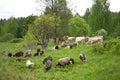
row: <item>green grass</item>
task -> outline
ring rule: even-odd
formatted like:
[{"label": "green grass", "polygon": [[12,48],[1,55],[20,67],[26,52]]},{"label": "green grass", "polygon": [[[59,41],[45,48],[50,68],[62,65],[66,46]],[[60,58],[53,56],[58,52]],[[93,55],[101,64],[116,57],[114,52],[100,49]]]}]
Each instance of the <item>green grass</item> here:
[{"label": "green grass", "polygon": [[[26,48],[23,47],[24,43],[0,43],[0,80],[119,80],[120,78],[120,65],[119,60],[120,62],[120,56],[118,55],[111,54],[107,53],[101,54],[96,54],[96,53],[92,51],[92,46],[86,45],[79,45],[75,47],[72,49],[68,49],[60,48],[60,50],[53,51],[51,50],[46,51],[44,55],[40,57],[41,56],[33,57],[35,56],[23,58],[25,57],[19,57],[24,61],[20,62],[16,62],[17,57],[16,59],[15,57],[9,58],[7,57],[7,53],[10,52],[14,53],[20,50],[23,50],[25,53]],[[75,62],[75,64],[66,66],[63,68],[54,68],[55,64],[56,64],[58,59],[66,56],[74,58]],[[43,59],[49,55],[52,56],[53,59],[52,64],[52,68],[48,71],[46,72],[44,69],[44,64],[42,64]],[[78,57],[81,51],[85,52],[87,57],[88,62],[81,62],[79,58]],[[29,59],[36,64],[35,65],[33,69],[29,69],[25,67],[26,61]],[[32,56],[35,52],[35,49],[32,50]]]}]

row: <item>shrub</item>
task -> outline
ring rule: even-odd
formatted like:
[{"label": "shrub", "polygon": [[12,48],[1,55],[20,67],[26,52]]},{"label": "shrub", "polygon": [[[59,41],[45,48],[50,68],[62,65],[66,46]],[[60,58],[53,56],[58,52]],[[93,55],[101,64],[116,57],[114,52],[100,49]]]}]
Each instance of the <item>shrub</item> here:
[{"label": "shrub", "polygon": [[93,52],[99,54],[103,54],[105,50],[105,49],[102,44],[93,44],[92,48],[93,46]]},{"label": "shrub", "polygon": [[106,42],[106,49],[105,47],[106,51],[112,52],[110,53],[114,54],[119,54],[120,52],[120,39],[118,38],[114,38],[116,39],[112,39]]},{"label": "shrub", "polygon": [[9,33],[6,34],[0,37],[0,42],[4,42],[14,39],[15,37],[13,34]]}]

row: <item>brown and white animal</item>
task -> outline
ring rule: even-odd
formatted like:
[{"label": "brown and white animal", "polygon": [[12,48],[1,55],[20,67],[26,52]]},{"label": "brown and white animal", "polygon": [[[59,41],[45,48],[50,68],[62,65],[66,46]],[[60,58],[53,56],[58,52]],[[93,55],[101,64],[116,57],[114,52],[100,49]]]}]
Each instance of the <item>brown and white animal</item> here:
[{"label": "brown and white animal", "polygon": [[33,68],[34,67],[34,63],[29,60],[27,60],[26,65],[27,68]]},{"label": "brown and white animal", "polygon": [[74,59],[73,59],[69,57],[63,57],[65,58],[61,58],[57,61],[59,62],[55,65],[55,69],[57,66],[63,66],[64,68],[65,65],[74,64]]},{"label": "brown and white animal", "polygon": [[103,36],[96,36],[94,37],[88,37],[88,41],[87,44],[99,43],[103,43]]},{"label": "brown and white animal", "polygon": [[50,69],[51,69],[52,65],[52,58],[53,57],[49,56],[47,57],[43,60],[43,64],[45,64],[45,69],[46,71]]},{"label": "brown and white animal", "polygon": [[85,53],[81,52],[79,56],[79,58],[80,60],[85,62],[86,61],[87,61]]},{"label": "brown and white animal", "polygon": [[18,52],[17,52],[12,56],[14,57],[18,57],[23,56],[24,52],[20,51]]},{"label": "brown and white animal", "polygon": [[65,36],[59,38],[59,41],[62,42],[66,42],[68,40],[68,36],[65,35]]}]

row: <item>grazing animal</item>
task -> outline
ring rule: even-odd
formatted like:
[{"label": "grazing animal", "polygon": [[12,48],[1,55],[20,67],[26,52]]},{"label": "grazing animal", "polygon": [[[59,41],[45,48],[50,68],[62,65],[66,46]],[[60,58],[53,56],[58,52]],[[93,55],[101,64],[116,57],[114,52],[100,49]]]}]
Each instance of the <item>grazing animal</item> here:
[{"label": "grazing animal", "polygon": [[45,63],[45,69],[46,71],[50,69],[51,69],[52,65],[52,61],[51,60],[47,60]]},{"label": "grazing animal", "polygon": [[66,42],[68,40],[68,36],[62,36],[64,37],[60,37],[59,40],[61,42]]},{"label": "grazing animal", "polygon": [[33,68],[34,67],[34,63],[29,60],[27,60],[26,65],[27,68]]},{"label": "grazing animal", "polygon": [[76,44],[78,43],[74,42],[72,43],[68,45],[67,44],[67,48],[72,48],[78,45]]},{"label": "grazing animal", "polygon": [[44,52],[42,49],[40,52],[40,56],[41,56],[45,53]]},{"label": "grazing animal", "polygon": [[81,52],[79,56],[80,60],[83,61],[87,61],[85,53]]},{"label": "grazing animal", "polygon": [[51,60],[52,62],[52,58],[53,57],[50,56],[46,57],[43,61],[43,63],[44,65],[47,60]]},{"label": "grazing animal", "polygon": [[96,36],[94,37],[88,37],[88,41],[87,44],[92,44],[96,42],[97,43],[103,43],[103,36]]},{"label": "grazing animal", "polygon": [[57,46],[55,46],[51,49],[54,50],[58,50],[60,48]]},{"label": "grazing animal", "polygon": [[84,37],[76,37],[76,38],[75,42],[78,43],[84,43],[85,42],[87,38],[83,36]]},{"label": "grazing animal", "polygon": [[57,61],[59,62],[55,65],[55,69],[57,66],[63,66],[64,68],[65,65],[74,64],[74,59],[67,57],[63,57],[65,58],[61,58]]},{"label": "grazing animal", "polygon": [[22,62],[22,59],[18,58],[20,59],[16,59],[17,62]]},{"label": "grazing animal", "polygon": [[61,47],[67,47],[67,44],[63,42],[62,41]]},{"label": "grazing animal", "polygon": [[27,50],[24,56],[25,57],[29,57],[27,56],[31,57],[31,50]]},{"label": "grazing animal", "polygon": [[41,50],[39,49],[37,49],[37,52],[33,55],[35,56],[39,56],[39,54]]},{"label": "grazing animal", "polygon": [[9,52],[8,55],[8,57],[12,57],[12,53]]},{"label": "grazing animal", "polygon": [[47,57],[43,60],[43,64],[45,64],[45,70],[47,70],[51,69],[52,65],[52,58],[53,57],[49,56]]},{"label": "grazing animal", "polygon": [[24,52],[20,51],[18,52],[17,52],[12,56],[14,57],[18,57],[23,56]]}]

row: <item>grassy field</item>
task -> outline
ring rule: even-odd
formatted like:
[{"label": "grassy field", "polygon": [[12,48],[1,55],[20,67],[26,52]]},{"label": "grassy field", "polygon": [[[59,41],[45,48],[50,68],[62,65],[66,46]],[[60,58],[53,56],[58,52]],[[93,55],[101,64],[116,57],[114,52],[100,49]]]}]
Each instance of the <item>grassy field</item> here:
[{"label": "grassy field", "polygon": [[[92,51],[92,46],[88,45],[81,45],[81,44],[71,49],[67,49],[61,48],[58,50],[54,51],[50,50],[44,52],[46,53],[42,56],[40,56],[34,57],[35,56],[29,57],[20,57],[22,60],[22,62],[16,62],[16,59],[18,58],[13,57],[11,58],[7,57],[7,53],[10,52],[14,53],[20,50],[24,51],[25,53],[26,48],[22,47],[23,43],[0,43],[0,80],[119,80],[120,78],[120,55],[115,55],[107,53],[103,54],[96,54],[96,53]],[[75,64],[67,66],[66,66],[63,68],[54,68],[55,64],[56,64],[58,59],[67,56],[75,59]],[[44,69],[44,64],[42,64],[43,59],[48,56],[52,56],[53,60],[52,63],[52,68],[48,71],[46,72]],[[86,62],[81,62],[79,58],[78,57],[81,51],[85,52],[88,61]],[[35,65],[34,68],[30,69],[26,68],[25,64],[28,59],[29,59],[36,64]],[[35,52],[35,49],[32,50],[32,56]]]}]

